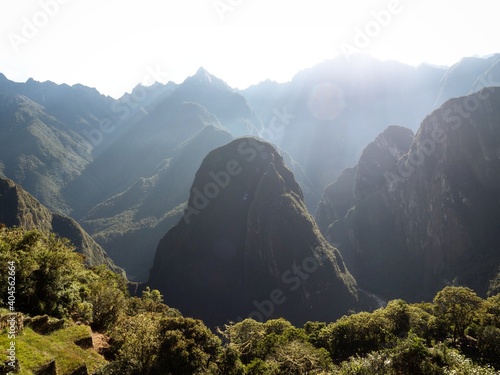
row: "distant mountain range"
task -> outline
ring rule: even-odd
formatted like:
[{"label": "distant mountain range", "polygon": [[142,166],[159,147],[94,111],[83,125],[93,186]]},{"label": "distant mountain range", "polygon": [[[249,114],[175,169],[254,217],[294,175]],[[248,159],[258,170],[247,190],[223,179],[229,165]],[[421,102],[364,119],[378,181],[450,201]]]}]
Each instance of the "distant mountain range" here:
[{"label": "distant mountain range", "polygon": [[[246,313],[253,301],[269,299],[269,291],[286,289],[280,275],[306,259],[316,259],[319,272],[289,298],[291,305],[302,305],[333,315],[374,305],[368,295],[411,300],[432,296],[443,283],[464,283],[484,294],[494,287],[498,271],[498,168],[498,90],[476,104],[477,92],[500,83],[500,54],[484,58],[465,58],[450,68],[422,65],[417,67],[360,56],[348,63],[342,57],[299,72],[290,82],[283,84],[268,81],[237,91],[202,68],[183,82],[140,86],[116,100],[83,85],[59,85],[49,82],[14,83],[0,73],[0,176],[8,187],[20,185],[36,199],[45,219],[36,223],[70,238],[78,246],[81,237],[95,250],[88,257],[115,267],[106,257],[103,247],[117,266],[124,268],[132,281],[147,281],[164,291],[167,303],[213,322],[220,321],[218,308],[189,304],[189,296],[196,295],[198,301],[226,299],[227,319]],[[204,189],[206,174],[219,172],[234,158],[245,164],[233,147],[243,141],[262,145],[270,159],[262,160],[258,170],[246,171],[226,189],[188,225],[184,220],[196,196],[192,189]],[[282,304],[271,315],[302,321],[308,312]],[[461,126],[440,144],[434,128],[456,123],[461,119]],[[0,221],[10,225],[25,225],[11,217],[23,217],[20,211],[13,210]],[[214,253],[237,252],[231,260],[213,257]],[[237,231],[219,244],[215,235],[226,236],[229,227]],[[234,200],[232,194],[249,194],[245,202]],[[206,298],[200,300],[200,282],[205,284]],[[330,297],[343,301],[333,308]],[[200,269],[199,279],[188,281]],[[219,295],[211,289],[224,286]],[[317,319],[329,320],[318,312]],[[324,264],[317,260],[327,254]],[[211,280],[213,268],[218,276]]]}]

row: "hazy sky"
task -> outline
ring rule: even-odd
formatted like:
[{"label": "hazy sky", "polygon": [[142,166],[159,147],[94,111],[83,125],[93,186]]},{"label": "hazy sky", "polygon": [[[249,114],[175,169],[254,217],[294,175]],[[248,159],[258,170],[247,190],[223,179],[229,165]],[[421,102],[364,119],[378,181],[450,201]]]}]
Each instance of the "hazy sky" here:
[{"label": "hazy sky", "polygon": [[353,1],[317,0],[82,0],[0,0],[0,71],[13,81],[24,81],[30,77],[40,81],[50,80],[57,83],[82,84],[96,88],[104,94],[119,97],[140,82],[151,84],[153,80],[181,82],[202,66],[234,87],[243,88],[268,78],[279,81],[289,81],[297,71],[338,55],[348,58],[350,52],[359,51],[381,59],[392,59],[415,65],[424,62],[449,66],[464,56],[483,55],[500,52],[500,2],[496,0],[463,1],[459,0],[357,0]]}]

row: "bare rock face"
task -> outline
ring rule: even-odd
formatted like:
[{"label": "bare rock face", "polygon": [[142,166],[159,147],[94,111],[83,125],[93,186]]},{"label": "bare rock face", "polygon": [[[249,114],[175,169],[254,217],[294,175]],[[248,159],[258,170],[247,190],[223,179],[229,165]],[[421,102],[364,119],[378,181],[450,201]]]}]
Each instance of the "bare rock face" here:
[{"label": "bare rock face", "polygon": [[[403,153],[387,144],[380,144],[381,135],[374,144],[367,147],[358,165],[353,190],[355,203],[344,217],[330,224],[327,233],[331,242],[337,244],[346,262],[361,287],[389,298],[401,297],[410,300],[430,299],[441,287],[454,283],[468,286],[483,294],[488,290],[490,282],[497,275],[500,259],[500,89],[489,88],[469,96],[450,100],[424,120],[410,147]],[[391,149],[394,156],[391,160],[385,157]],[[400,146],[408,142],[405,135]]]},{"label": "bare rock face", "polygon": [[345,267],[341,255],[324,238],[304,205],[302,192],[291,171],[287,169],[281,156],[271,145],[252,138],[240,138],[209,153],[200,166],[192,186],[188,206],[181,221],[167,233],[159,244],[148,284],[162,292],[168,304],[180,309],[184,314],[202,319],[210,325],[219,325],[231,320],[248,317],[260,320],[281,316],[296,323],[302,323],[308,320],[331,320],[346,312],[350,308],[359,308],[356,282]]},{"label": "bare rock face", "polygon": [[358,203],[366,199],[372,194],[377,192],[385,185],[386,181],[384,174],[388,171],[395,171],[398,161],[408,150],[413,140],[413,132],[406,128],[398,126],[390,126],[365,148],[356,167],[345,169],[337,179],[325,189],[323,196],[316,213],[316,220],[323,233],[328,237],[328,227],[337,220],[345,217],[348,211]]},{"label": "bare rock face", "polygon": [[394,170],[400,158],[407,153],[414,139],[414,135],[411,130],[400,126],[390,126],[385,130],[372,142],[364,149],[357,166],[353,191],[354,197],[357,202],[361,201],[380,190],[386,184],[386,172]]},{"label": "bare rock face", "polygon": [[[391,196],[396,227],[404,236],[409,254],[420,259],[423,265],[422,279],[424,288],[433,290],[454,281],[459,284],[469,286],[484,295],[500,263],[500,89],[489,88],[469,96],[450,100],[424,120],[407,157],[401,161],[399,168],[410,175],[396,187]],[[395,206],[395,202],[405,202],[398,210]]]},{"label": "bare rock face", "polygon": [[327,232],[330,225],[336,221],[344,217],[347,213],[349,209],[355,205],[354,192],[354,185],[356,173],[356,167],[352,168],[345,168],[336,180],[325,188],[322,198],[317,208],[315,218],[322,233],[328,238]]}]

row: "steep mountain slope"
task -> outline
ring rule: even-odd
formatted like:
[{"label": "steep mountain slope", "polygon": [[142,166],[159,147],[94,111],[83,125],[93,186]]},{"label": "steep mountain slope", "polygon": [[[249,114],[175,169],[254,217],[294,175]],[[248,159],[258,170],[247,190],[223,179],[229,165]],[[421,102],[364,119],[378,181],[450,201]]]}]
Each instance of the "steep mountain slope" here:
[{"label": "steep mountain slope", "polygon": [[175,149],[169,158],[163,161],[152,176],[145,178],[141,178],[131,187],[95,206],[83,220],[82,224],[107,251],[117,264],[125,268],[130,280],[146,280],[148,275],[158,242],[166,232],[179,221],[186,203],[189,197],[189,189],[193,181],[195,174],[205,155],[212,150],[232,140],[232,136],[226,131],[218,127],[207,125],[196,134]]},{"label": "steep mountain slope", "polygon": [[86,147],[87,143],[81,135],[45,112],[43,107],[24,96],[14,95],[5,95],[0,92],[0,162],[4,167],[0,174],[13,179],[18,183],[22,184],[41,201],[52,209],[63,212],[71,211],[61,193],[61,189],[67,183],[79,175],[91,159],[91,150]]},{"label": "steep mountain slope", "polygon": [[129,188],[141,178],[146,178],[155,174],[159,166],[164,160],[168,159],[175,148],[192,137],[207,125],[220,126],[218,119],[200,105],[193,103],[184,103],[179,105],[166,101],[159,105],[145,117],[138,120],[109,147],[94,159],[80,176],[64,189],[63,193],[68,197],[74,209],[74,214],[77,219],[81,219],[91,208],[109,198]]},{"label": "steep mountain slope", "polygon": [[68,214],[72,209],[71,204],[61,190],[74,179],[79,176],[93,158],[98,148],[102,147],[112,140],[112,134],[117,125],[117,114],[113,111],[115,100],[100,94],[94,89],[79,85],[58,85],[52,82],[38,82],[30,79],[24,83],[12,82],[0,73],[0,164],[4,165],[2,174],[20,184],[50,209]]},{"label": "steep mountain slope", "polygon": [[335,182],[326,187],[316,213],[316,220],[323,233],[329,238],[328,226],[337,220],[344,218],[350,209],[379,191],[386,182],[385,173],[394,170],[400,157],[407,153],[414,137],[412,131],[406,128],[397,126],[390,126],[365,148],[356,167],[345,169]]},{"label": "steep mountain slope", "polygon": [[[234,138],[226,130],[208,124],[196,134],[172,151],[171,156],[158,165],[152,176],[138,179],[132,186],[97,205],[81,220],[82,225],[106,250],[116,263],[126,269],[130,280],[143,281],[147,279],[157,245],[165,233],[179,221],[189,197],[189,191],[197,170],[203,159],[210,151],[227,143]],[[298,176],[297,181],[307,189],[304,194],[310,202],[317,202],[317,196],[300,165],[293,161],[289,155],[283,153],[285,164]]]},{"label": "steep mountain slope", "polygon": [[263,128],[260,134],[263,134],[264,128],[269,128],[270,123],[272,120],[273,110],[280,110],[283,108],[274,108],[277,101],[288,88],[288,84],[281,84],[270,80],[266,80],[240,91],[247,101],[249,105],[257,114],[263,123]]},{"label": "steep mountain slope", "polygon": [[165,235],[158,246],[148,284],[160,290],[168,303],[181,309],[185,314],[201,318],[210,325],[222,324],[228,320],[249,316],[259,319],[281,316],[296,322],[311,320],[330,320],[352,308],[360,308],[356,283],[345,267],[338,251],[330,246],[320,233],[314,221],[305,208],[302,193],[291,172],[285,166],[282,158],[272,146],[252,138],[240,138],[209,153],[200,166],[192,186],[187,208],[178,224]]},{"label": "steep mountain slope", "polygon": [[95,265],[104,264],[116,272],[123,273],[123,270],[116,266],[101,247],[72,219],[60,214],[52,213],[37,200],[18,185],[8,179],[0,178],[0,222],[10,227],[15,226],[23,227],[27,229],[38,229],[44,232],[52,231],[62,237],[68,238],[75,247],[77,251],[83,254],[88,265]]},{"label": "steep mountain slope", "polygon": [[95,89],[78,84],[71,86],[65,84],[59,85],[49,81],[45,82],[40,82],[30,79],[24,83],[13,82],[7,79],[4,75],[0,73],[0,92],[9,95],[21,95],[42,106],[45,112],[58,120],[74,131],[79,131],[95,129],[100,127],[100,122],[106,118],[114,118],[112,109],[115,102],[113,98],[102,95]]},{"label": "steep mountain slope", "polygon": [[176,89],[172,92],[171,99],[179,103],[186,101],[194,102],[203,106],[220,120],[221,124],[235,136],[255,134],[260,131],[262,127],[261,122],[255,113],[249,106],[245,98],[235,90],[231,88],[222,80],[212,75],[203,68],[199,68],[195,75],[189,77]]},{"label": "steep mountain slope", "polygon": [[[361,286],[389,298],[401,297],[411,300],[429,299],[434,293],[445,285],[455,283],[468,286],[484,295],[500,266],[500,121],[500,89],[489,88],[469,96],[450,100],[424,120],[411,146],[403,156],[398,149],[391,164],[383,164],[382,154],[366,149],[357,168],[357,177],[354,182],[353,197],[355,204],[344,217],[333,222],[326,231],[331,242],[337,244],[351,270]],[[369,166],[366,162],[383,166],[374,174]],[[392,148],[381,145],[388,153]]]},{"label": "steep mountain slope", "polygon": [[466,57],[462,59],[447,70],[440,82],[440,87],[436,99],[435,105],[439,107],[448,99],[474,93],[484,87],[496,86],[500,85],[500,54],[495,54],[487,58]]},{"label": "steep mountain slope", "polygon": [[151,89],[151,94],[141,103],[143,111],[136,108],[133,112],[129,107],[117,106],[119,113],[127,116],[116,132],[114,142],[100,154],[93,161],[79,178],[72,183],[64,192],[74,210],[73,215],[80,220],[91,208],[107,199],[128,189],[140,178],[148,178],[156,173],[159,164],[169,157],[175,148],[195,135],[206,125],[229,128],[233,135],[254,133],[260,125],[260,121],[241,95],[234,91],[221,80],[211,75],[201,67],[196,74],[188,78],[180,85],[164,85]]}]

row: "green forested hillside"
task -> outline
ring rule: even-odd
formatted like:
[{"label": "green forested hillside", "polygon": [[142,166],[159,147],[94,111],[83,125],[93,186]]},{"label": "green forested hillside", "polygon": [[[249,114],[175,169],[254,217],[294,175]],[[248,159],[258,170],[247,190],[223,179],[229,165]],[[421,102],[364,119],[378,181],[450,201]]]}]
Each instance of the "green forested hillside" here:
[{"label": "green forested hillside", "polygon": [[[498,374],[500,369],[500,294],[482,300],[470,289],[463,287],[447,287],[439,292],[431,303],[408,304],[402,300],[391,300],[386,307],[372,312],[353,313],[333,322],[308,322],[302,327],[296,327],[282,318],[263,322],[247,319],[210,330],[202,321],[182,316],[180,312],[165,305],[163,299],[168,303],[168,296],[161,296],[158,291],[146,288],[140,298],[128,295],[124,278],[102,267],[86,268],[79,253],[73,252],[66,241],[37,231],[3,227],[0,231],[0,262],[1,326],[0,345],[7,348],[14,341],[18,369],[13,373],[34,374],[44,369],[45,373],[73,374],[84,369],[92,374],[288,374]],[[17,332],[14,339],[8,339],[11,301],[8,297],[9,266],[15,269],[15,309],[18,313],[17,328],[24,321],[24,329]],[[12,370],[4,352],[0,362],[0,375]]]}]

